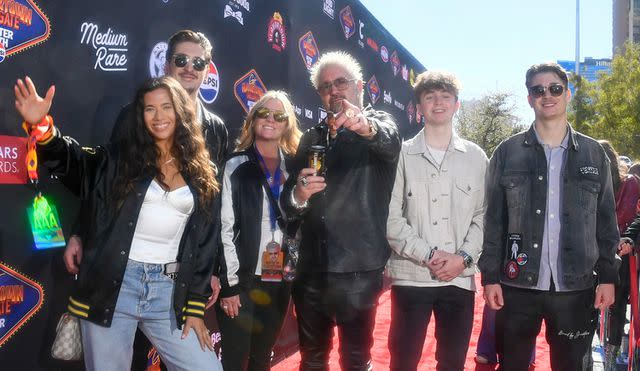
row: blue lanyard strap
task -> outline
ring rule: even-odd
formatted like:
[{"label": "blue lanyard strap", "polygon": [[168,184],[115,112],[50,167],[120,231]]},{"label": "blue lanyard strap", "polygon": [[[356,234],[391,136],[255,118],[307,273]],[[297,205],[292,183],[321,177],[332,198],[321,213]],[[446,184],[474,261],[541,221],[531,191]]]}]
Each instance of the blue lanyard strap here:
[{"label": "blue lanyard strap", "polygon": [[[282,172],[280,165],[280,156],[278,152],[278,165],[272,178],[272,176],[263,158],[256,146],[255,150],[256,154],[262,165],[264,174],[266,178],[270,191],[276,201],[279,200],[280,190],[280,183]],[[269,202],[269,211],[271,230],[273,233],[276,229],[276,212],[271,202]]]}]

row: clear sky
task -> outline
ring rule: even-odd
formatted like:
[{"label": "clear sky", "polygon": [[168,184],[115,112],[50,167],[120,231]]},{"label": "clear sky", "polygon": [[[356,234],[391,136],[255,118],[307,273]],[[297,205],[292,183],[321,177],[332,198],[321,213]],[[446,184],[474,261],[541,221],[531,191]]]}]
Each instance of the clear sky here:
[{"label": "clear sky", "polygon": [[[545,61],[575,60],[575,28],[576,0],[367,0],[360,0],[385,28],[396,38],[428,69],[443,69],[455,73],[462,82],[461,100],[477,98],[490,91],[507,91],[515,94],[516,114],[529,124],[534,118],[526,100],[524,76],[529,65]],[[612,58],[612,0],[580,0],[580,57]]]}]

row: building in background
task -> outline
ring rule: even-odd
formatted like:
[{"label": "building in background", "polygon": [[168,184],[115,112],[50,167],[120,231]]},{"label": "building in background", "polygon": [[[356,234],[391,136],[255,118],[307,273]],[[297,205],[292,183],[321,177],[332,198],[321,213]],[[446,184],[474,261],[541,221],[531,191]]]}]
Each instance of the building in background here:
[{"label": "building in background", "polygon": [[612,53],[615,55],[617,52],[624,44],[628,39],[638,44],[640,41],[640,0],[613,0],[613,41],[612,43],[613,49]]},{"label": "building in background", "polygon": [[[609,58],[595,59],[590,57],[586,57],[583,62],[580,63],[579,72],[580,76],[590,82],[596,81],[601,73],[610,74],[612,60]],[[571,75],[575,73],[575,61],[571,60],[558,60],[557,63],[559,64]],[[572,94],[575,93],[573,85],[569,82],[569,89],[571,90]],[[640,0],[633,0],[639,2]]]}]

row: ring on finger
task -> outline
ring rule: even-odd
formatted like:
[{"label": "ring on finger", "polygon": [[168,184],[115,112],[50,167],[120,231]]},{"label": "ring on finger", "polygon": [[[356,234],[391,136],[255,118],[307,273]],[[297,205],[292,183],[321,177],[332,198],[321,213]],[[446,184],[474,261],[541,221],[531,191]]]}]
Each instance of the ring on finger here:
[{"label": "ring on finger", "polygon": [[355,113],[353,109],[350,108],[345,111],[345,116],[350,119],[354,117],[355,117]]},{"label": "ring on finger", "polygon": [[302,186],[306,187],[308,184],[309,183],[306,177],[301,177],[300,182],[302,185]]}]

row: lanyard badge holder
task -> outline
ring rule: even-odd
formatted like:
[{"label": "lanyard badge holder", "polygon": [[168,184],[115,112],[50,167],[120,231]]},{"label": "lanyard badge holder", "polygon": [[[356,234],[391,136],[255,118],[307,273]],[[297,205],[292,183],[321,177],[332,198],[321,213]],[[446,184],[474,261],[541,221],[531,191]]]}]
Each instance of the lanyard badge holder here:
[{"label": "lanyard badge holder", "polygon": [[[267,282],[281,282],[283,278],[284,262],[284,254],[280,244],[275,241],[275,233],[277,226],[277,217],[275,207],[278,207],[269,202],[269,211],[271,235],[271,241],[267,243],[266,248],[261,257],[261,280]],[[258,158],[262,164],[271,197],[278,199],[280,194],[280,186],[282,173],[279,163],[272,177],[262,156],[256,148],[255,151]]]},{"label": "lanyard badge holder", "polygon": [[64,246],[66,244],[56,206],[44,197],[38,187],[39,183],[37,168],[38,164],[36,146],[38,142],[42,143],[51,139],[53,135],[53,119],[47,115],[41,122],[35,125],[30,125],[24,122],[23,127],[29,136],[27,144],[28,148],[26,159],[27,171],[31,184],[33,184],[36,195],[31,206],[27,207],[27,214],[33,235],[35,248],[39,250]]}]

